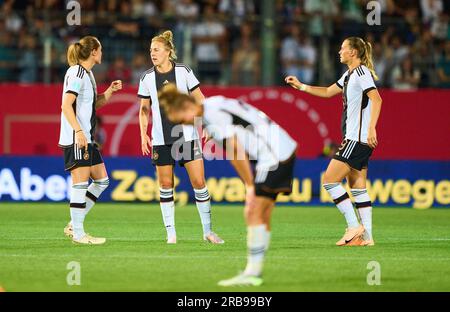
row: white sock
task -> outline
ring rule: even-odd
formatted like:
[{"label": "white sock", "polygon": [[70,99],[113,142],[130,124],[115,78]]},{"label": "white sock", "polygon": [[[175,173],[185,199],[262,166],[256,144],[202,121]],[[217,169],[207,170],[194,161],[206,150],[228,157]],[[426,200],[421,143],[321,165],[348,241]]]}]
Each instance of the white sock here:
[{"label": "white sock", "polygon": [[266,226],[265,224],[261,224],[256,226],[248,226],[247,231],[247,240],[248,254],[247,265],[244,274],[249,275],[260,276],[262,273],[264,257],[265,249]]},{"label": "white sock", "polygon": [[175,224],[175,207],[173,195],[173,189],[164,189],[160,188],[160,205],[164,224],[166,228],[168,238],[176,235]]},{"label": "white sock", "polygon": [[264,248],[265,254],[269,248],[270,244],[271,234],[271,232],[266,230],[265,235],[265,250]]},{"label": "white sock", "polygon": [[344,216],[346,220],[348,228],[354,228],[359,226],[359,223],[351,201],[348,195],[343,186],[339,183],[330,183],[328,184],[323,184],[323,186],[327,191],[330,195],[334,201],[337,207]]},{"label": "white sock", "polygon": [[86,202],[85,215],[87,215],[91,209],[95,204],[97,200],[100,196],[103,191],[108,187],[109,183],[109,179],[110,178],[106,177],[98,180],[94,180],[89,186],[87,190],[86,197]]},{"label": "white sock", "polygon": [[355,206],[361,221],[365,229],[365,232],[363,238],[366,240],[372,240],[372,205],[369,194],[368,194],[366,189],[352,189],[351,192],[355,200]]},{"label": "white sock", "polygon": [[212,230],[211,229],[211,209],[210,196],[207,188],[206,186],[202,189],[194,189],[196,204],[201,219],[203,230],[203,234],[206,235],[210,234]]},{"label": "white sock", "polygon": [[75,239],[80,239],[85,235],[84,228],[83,224],[85,216],[86,198],[86,194],[88,186],[88,182],[73,184],[71,191],[70,210],[71,220],[73,228],[73,234]]}]

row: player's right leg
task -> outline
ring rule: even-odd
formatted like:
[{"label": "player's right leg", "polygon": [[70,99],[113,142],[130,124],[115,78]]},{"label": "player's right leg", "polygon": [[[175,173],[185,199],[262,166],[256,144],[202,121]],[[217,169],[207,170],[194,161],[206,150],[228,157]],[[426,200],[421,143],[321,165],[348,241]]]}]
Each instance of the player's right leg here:
[{"label": "player's right leg", "polygon": [[362,241],[360,243],[361,246],[373,246],[374,242],[372,234],[372,203],[369,195],[366,188],[367,172],[367,168],[363,168],[365,169],[359,170],[352,169],[348,176],[347,175],[347,180],[351,188],[351,192],[355,201],[355,205],[357,213],[365,229],[365,231],[362,237]]},{"label": "player's right leg", "polygon": [[73,235],[72,239],[74,243],[83,244],[103,244],[106,240],[103,238],[92,237],[84,231],[84,225],[86,202],[86,195],[88,187],[88,182],[90,174],[90,167],[78,167],[71,170],[72,182],[70,209],[71,220],[73,231]]},{"label": "player's right leg", "polygon": [[336,159],[332,159],[327,169],[323,178],[323,186],[332,198],[337,207],[344,216],[347,223],[347,228],[343,237],[335,244],[339,246],[349,245],[354,239],[358,239],[364,231],[364,227],[360,225],[349,196],[341,182],[350,172],[351,170],[350,166],[342,161]]},{"label": "player's right leg", "polygon": [[156,168],[158,180],[160,191],[160,204],[164,225],[166,229],[167,235],[167,244],[176,244],[175,214],[174,193],[173,169],[173,165],[169,165],[161,166],[157,165]]}]

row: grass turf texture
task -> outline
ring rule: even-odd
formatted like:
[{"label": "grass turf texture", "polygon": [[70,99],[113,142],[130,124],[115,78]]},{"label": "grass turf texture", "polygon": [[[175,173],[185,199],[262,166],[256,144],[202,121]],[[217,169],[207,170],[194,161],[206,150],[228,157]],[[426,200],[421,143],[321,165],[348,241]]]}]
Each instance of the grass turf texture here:
[{"label": "grass turf texture", "polygon": [[[374,223],[376,247],[335,247],[335,242],[342,236],[344,229],[344,219],[337,209],[327,208],[314,208],[276,207],[273,217],[272,241],[265,265],[263,286],[254,288],[222,288],[216,285],[219,280],[233,276],[246,266],[246,230],[242,215],[242,206],[213,206],[214,230],[227,242],[223,245],[211,245],[202,241],[201,225],[195,206],[179,207],[176,211],[178,245],[167,245],[159,205],[131,204],[97,204],[85,220],[85,228],[90,234],[107,237],[107,243],[102,246],[81,246],[72,244],[62,233],[69,217],[69,211],[66,204],[14,204],[2,203],[0,207],[0,284],[7,291],[263,291],[450,291],[450,209],[433,209],[422,211],[405,208],[376,208],[374,212]],[[81,266],[81,286],[68,286],[65,280],[69,271],[66,267],[70,261],[78,261]],[[366,265],[371,261],[378,261],[381,266],[381,286],[371,286],[367,285],[367,275],[370,271]]]}]

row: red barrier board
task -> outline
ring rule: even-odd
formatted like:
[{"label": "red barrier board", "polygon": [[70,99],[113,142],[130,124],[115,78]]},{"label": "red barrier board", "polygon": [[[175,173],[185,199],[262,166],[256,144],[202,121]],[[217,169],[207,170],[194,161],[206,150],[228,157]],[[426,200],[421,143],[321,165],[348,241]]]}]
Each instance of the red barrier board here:
[{"label": "red barrier board", "polygon": [[[378,127],[379,146],[373,154],[373,159],[450,160],[450,90],[424,90],[412,92],[399,92],[387,90],[381,90],[383,105]],[[326,141],[341,142],[340,123],[342,108],[342,103],[340,95],[330,99],[314,97],[287,87],[276,87],[272,88],[210,87],[203,86],[202,90],[206,96],[219,94],[228,97],[242,99],[259,108],[288,131],[299,143],[298,156],[304,158],[315,158],[320,154]],[[25,86],[13,84],[2,84],[0,88],[0,154],[25,155],[61,155],[60,150],[57,146],[59,134],[60,113],[62,85],[35,85]],[[97,113],[102,117],[107,138],[103,151],[105,155],[120,155],[127,156],[140,155],[140,143],[138,119],[139,103],[135,87],[126,87],[123,91],[114,95],[110,104],[100,109]],[[99,86],[99,92],[105,90],[107,86]]]}]

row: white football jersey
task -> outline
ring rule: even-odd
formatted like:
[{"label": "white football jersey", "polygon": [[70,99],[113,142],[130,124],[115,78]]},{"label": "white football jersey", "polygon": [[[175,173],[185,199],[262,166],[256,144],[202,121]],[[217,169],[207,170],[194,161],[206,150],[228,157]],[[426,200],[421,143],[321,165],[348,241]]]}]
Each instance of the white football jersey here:
[{"label": "white football jersey", "polygon": [[212,136],[215,141],[221,142],[226,139],[235,136],[240,144],[244,148],[250,159],[256,161],[256,169],[265,171],[276,169],[279,163],[287,160],[293,155],[297,148],[297,144],[295,140],[290,137],[286,131],[273,121],[263,112],[245,102],[220,96],[214,96],[204,100],[204,111],[203,120],[208,134]]},{"label": "white football jersey", "polygon": [[[97,95],[97,86],[92,71],[89,72],[80,65],[73,65],[67,71],[64,79],[63,96],[67,93],[72,93],[77,97],[73,104],[73,108],[78,122],[86,137],[88,143],[93,143],[96,120],[96,112],[95,108]],[[59,142],[59,146],[64,147],[68,147],[74,144],[75,136],[75,131],[65,117],[63,113],[61,113],[61,122]]]},{"label": "white football jersey", "polygon": [[138,97],[146,99],[150,99],[151,103],[152,117],[152,129],[151,133],[152,141],[152,145],[167,145],[172,144],[181,139],[184,141],[191,141],[199,137],[196,129],[190,125],[176,125],[168,120],[163,109],[160,109],[158,98],[158,92],[166,83],[175,83],[179,91],[185,93],[189,93],[198,88],[200,84],[193,72],[189,67],[183,64],[173,63],[173,69],[166,73],[160,73],[153,67],[144,73],[140,81],[139,86]]},{"label": "white football jersey", "polygon": [[371,72],[366,66],[361,65],[350,72],[347,70],[340,79],[336,82],[337,86],[343,89],[343,110],[341,126],[344,138],[358,142],[367,143],[368,129],[371,113],[371,101],[367,95],[368,92],[376,88]]}]

